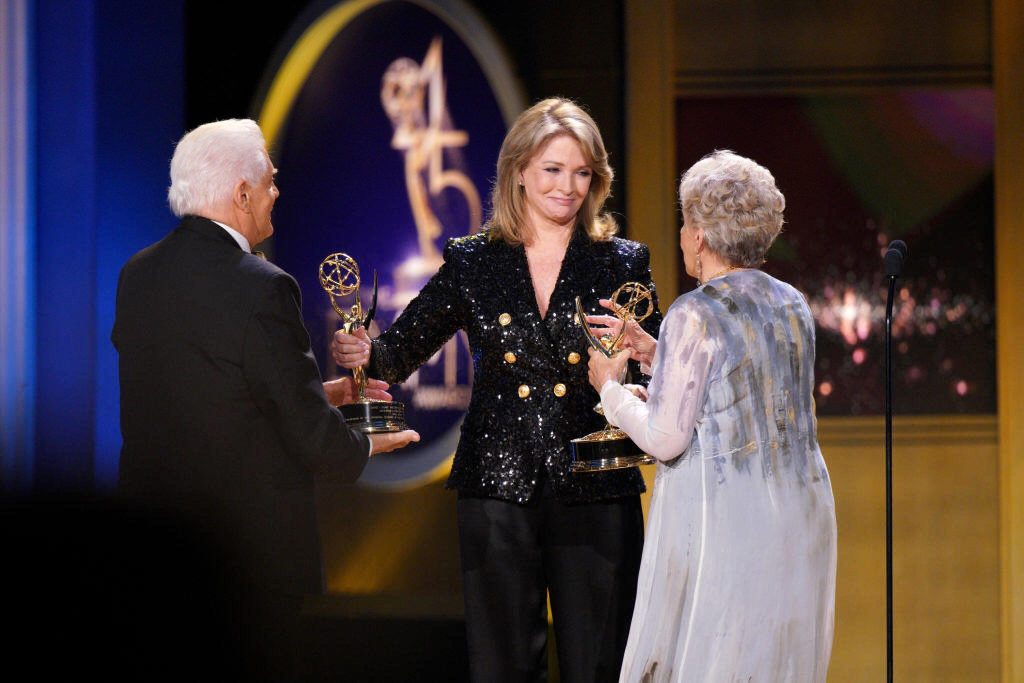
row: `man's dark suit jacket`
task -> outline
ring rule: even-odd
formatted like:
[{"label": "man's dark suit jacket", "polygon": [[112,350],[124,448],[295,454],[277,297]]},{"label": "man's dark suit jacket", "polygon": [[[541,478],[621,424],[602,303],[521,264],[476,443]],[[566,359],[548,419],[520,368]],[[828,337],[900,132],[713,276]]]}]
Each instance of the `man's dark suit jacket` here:
[{"label": "man's dark suit jacket", "polygon": [[119,354],[122,445],[119,488],[128,496],[143,503],[160,505],[227,535],[245,553],[259,582],[289,595],[322,590],[320,548],[314,504],[314,474],[354,481],[364,468],[370,447],[366,436],[349,430],[338,410],[328,404],[300,311],[300,292],[294,279],[276,266],[243,251],[221,227],[205,218],[187,217],[166,238],[134,255],[121,272],[112,340]]}]

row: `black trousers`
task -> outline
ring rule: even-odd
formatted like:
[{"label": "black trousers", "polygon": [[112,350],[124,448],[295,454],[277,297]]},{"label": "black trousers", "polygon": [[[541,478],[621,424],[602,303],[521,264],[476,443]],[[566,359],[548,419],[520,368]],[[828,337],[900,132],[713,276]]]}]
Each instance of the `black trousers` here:
[{"label": "black trousers", "polygon": [[457,507],[471,680],[483,683],[547,680],[547,591],[550,597],[560,677],[565,683],[617,682],[634,604],[643,540],[643,519],[639,496],[582,504],[563,504],[548,495],[525,505],[500,500],[460,496]]}]

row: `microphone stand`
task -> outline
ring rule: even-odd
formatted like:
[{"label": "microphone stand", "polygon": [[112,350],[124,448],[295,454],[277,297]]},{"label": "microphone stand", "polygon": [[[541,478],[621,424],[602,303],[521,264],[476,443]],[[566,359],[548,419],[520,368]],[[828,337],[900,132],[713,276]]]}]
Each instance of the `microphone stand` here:
[{"label": "microphone stand", "polygon": [[885,319],[885,361],[884,365],[885,377],[885,439],[886,499],[886,605],[887,627],[887,682],[893,683],[893,618],[892,501],[892,421],[893,407],[892,344],[892,315],[896,282],[900,275],[907,252],[906,244],[900,240],[894,240],[889,246],[884,258],[885,270],[889,281]]},{"label": "microphone stand", "polygon": [[891,331],[893,302],[897,276],[891,274],[889,281],[885,320],[885,456],[886,516],[886,619],[887,647],[887,682],[892,683],[893,679],[893,618],[892,537],[892,415],[893,393],[892,362],[892,346]]}]

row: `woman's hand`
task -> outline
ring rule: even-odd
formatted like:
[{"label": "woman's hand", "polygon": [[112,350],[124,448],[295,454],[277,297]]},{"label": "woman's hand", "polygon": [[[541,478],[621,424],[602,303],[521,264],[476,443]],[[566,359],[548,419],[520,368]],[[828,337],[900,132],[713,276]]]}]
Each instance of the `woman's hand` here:
[{"label": "woman's hand", "polygon": [[[632,358],[647,366],[651,365],[656,351],[657,340],[645,331],[636,320],[629,320],[626,324],[626,329],[619,346],[623,349],[630,349]],[[598,338],[605,335],[617,336],[622,328],[623,323],[618,317],[611,315],[594,315],[585,317],[587,324],[592,326],[590,331]],[[599,304],[606,309],[614,310],[611,301],[607,299],[600,299]],[[592,327],[598,325],[603,327]]]},{"label": "woman's hand", "polygon": [[620,382],[624,374],[626,364],[630,357],[630,351],[623,351],[610,358],[590,347],[588,351],[590,357],[588,367],[588,378],[590,383],[599,394],[602,386],[609,380]]},{"label": "woman's hand", "polygon": [[[343,377],[343,378],[326,382],[323,385],[326,396],[331,405],[338,406],[355,402],[360,397],[352,377]],[[389,385],[381,380],[368,378],[364,396],[372,400],[391,401],[392,397],[387,390]]]},{"label": "woman's hand", "polygon": [[369,362],[371,350],[370,340],[365,328],[359,327],[350,335],[341,330],[336,331],[330,345],[332,358],[339,366],[349,369],[366,366]]}]

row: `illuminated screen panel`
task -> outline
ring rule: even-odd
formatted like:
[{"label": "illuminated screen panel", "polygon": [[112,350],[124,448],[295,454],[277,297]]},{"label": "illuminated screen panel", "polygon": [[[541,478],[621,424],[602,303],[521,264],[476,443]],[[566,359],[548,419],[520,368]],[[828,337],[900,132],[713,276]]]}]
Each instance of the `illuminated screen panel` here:
[{"label": "illuminated screen panel", "polygon": [[[992,91],[987,88],[886,90],[852,94],[679,98],[676,105],[678,173],[714,149],[729,148],[770,168],[787,199],[786,224],[765,265],[765,271],[796,286],[808,296],[817,324],[816,402],[819,415],[870,415],[884,412],[884,320],[886,289],[882,258],[887,243],[898,238],[908,243],[909,255],[894,314],[894,400],[897,411],[904,414],[995,413],[994,245],[993,192],[994,116]],[[682,273],[679,291],[691,290],[695,281]]]},{"label": "illuminated screen panel", "polygon": [[[372,337],[387,329],[440,267],[446,240],[478,232],[489,208],[488,194],[508,120],[523,108],[509,68],[475,15],[450,3],[359,0],[329,4],[306,23],[271,72],[259,117],[273,154],[281,196],[274,208],[275,235],[270,248],[272,260],[296,278],[303,293],[303,315],[314,353],[327,378],[339,372],[329,357],[329,341],[339,325],[338,311],[352,310],[354,292],[333,302],[321,288],[320,265],[327,256],[341,251],[359,264],[361,309],[367,310],[373,298],[374,272],[378,280],[376,315],[369,329]],[[471,393],[474,366],[465,332],[458,332],[391,394],[404,405],[407,423],[419,432],[422,441],[398,452],[374,456],[359,481],[362,485],[389,490],[404,490],[446,477]]]}]

